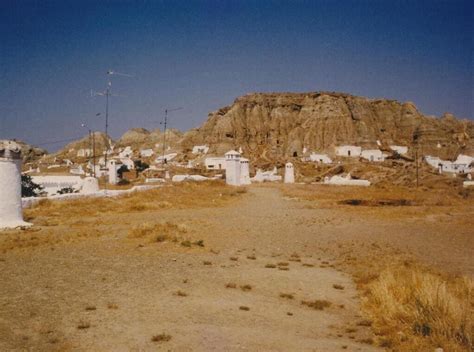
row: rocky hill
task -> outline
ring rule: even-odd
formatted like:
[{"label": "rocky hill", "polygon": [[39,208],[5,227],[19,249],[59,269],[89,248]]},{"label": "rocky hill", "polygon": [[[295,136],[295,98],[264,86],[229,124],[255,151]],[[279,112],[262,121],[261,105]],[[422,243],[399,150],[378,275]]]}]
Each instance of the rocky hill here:
[{"label": "rocky hill", "polygon": [[[184,133],[174,129],[167,130],[166,145],[184,157],[194,158],[190,153],[194,145],[210,145],[209,155],[222,155],[229,150],[242,148],[245,156],[260,164],[283,162],[289,158],[302,156],[304,148],[308,151],[333,153],[335,145],[354,144],[367,148],[379,148],[389,151],[389,145],[418,146],[421,155],[431,154],[447,159],[455,159],[459,153],[474,155],[474,121],[462,120],[446,113],[440,118],[423,115],[413,103],[384,99],[371,99],[333,92],[315,92],[313,93],[260,93],[250,94],[237,98],[233,104],[210,113],[201,127]],[[163,144],[163,132],[158,129],[151,131],[141,128],[135,128],[126,132],[121,138],[114,142],[115,150],[129,146],[135,151],[146,148],[151,148],[159,152]],[[79,149],[88,147],[89,141],[87,136],[80,140],[69,144],[55,156],[73,158]],[[103,133],[96,132],[96,148],[98,155],[103,151],[108,140]],[[410,148],[411,152],[416,148]]]},{"label": "rocky hill", "polygon": [[377,147],[377,141],[381,142],[383,148],[392,144],[412,146],[418,144],[425,154],[431,153],[451,159],[461,152],[473,153],[474,122],[466,120],[460,120],[449,114],[445,114],[442,118],[428,117],[419,112],[412,102],[401,103],[395,100],[379,99],[369,99],[340,93],[324,92],[309,93],[259,93],[247,95],[237,98],[233,104],[210,113],[206,122],[199,128],[186,133],[181,146],[188,149],[197,144],[207,144],[211,146],[211,153],[222,154],[229,149],[242,147],[244,153],[255,159],[262,155],[268,159],[276,159],[301,155],[303,149],[332,152],[335,145],[348,144],[355,144],[365,147]]},{"label": "rocky hill", "polygon": [[47,150],[37,147],[28,144],[22,141],[16,140],[15,140],[21,147],[21,153],[24,164],[25,163],[29,162],[34,161],[40,158],[44,155],[48,154]]}]

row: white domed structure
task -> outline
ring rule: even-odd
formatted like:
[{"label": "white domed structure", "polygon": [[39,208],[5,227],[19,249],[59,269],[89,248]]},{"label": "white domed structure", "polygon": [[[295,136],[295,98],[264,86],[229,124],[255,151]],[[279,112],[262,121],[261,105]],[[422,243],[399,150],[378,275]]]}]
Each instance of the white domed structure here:
[{"label": "white domed structure", "polygon": [[82,180],[82,186],[81,193],[84,194],[93,194],[98,192],[99,190],[99,186],[98,181],[96,178],[92,177],[87,177]]},{"label": "white domed structure", "polygon": [[16,142],[4,140],[0,142],[0,228],[13,228],[23,226],[31,226],[31,224],[23,221],[21,194],[21,148]]}]

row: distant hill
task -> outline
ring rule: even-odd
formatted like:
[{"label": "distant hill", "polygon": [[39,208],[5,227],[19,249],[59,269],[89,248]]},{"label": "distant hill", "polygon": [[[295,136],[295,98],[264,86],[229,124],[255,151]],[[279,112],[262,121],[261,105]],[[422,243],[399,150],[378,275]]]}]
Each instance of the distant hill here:
[{"label": "distant hill", "polygon": [[[474,154],[474,122],[467,120],[461,120],[448,113],[439,118],[423,115],[411,101],[403,103],[387,99],[370,99],[342,93],[326,92],[312,92],[310,93],[254,93],[237,98],[233,104],[210,113],[201,127],[183,133],[174,129],[167,130],[166,145],[175,151],[189,156],[193,146],[205,144],[210,146],[209,154],[222,155],[229,150],[242,148],[245,155],[255,161],[273,162],[301,156],[305,147],[309,151],[333,152],[335,145],[354,144],[367,148],[379,148],[387,150],[389,145],[419,146],[420,154],[431,154],[446,158],[455,158],[459,153]],[[144,148],[152,148],[160,154],[164,139],[163,132],[158,129],[151,131],[141,128],[135,128],[128,131],[115,142],[109,141],[115,145],[115,150],[128,146],[137,151]],[[88,147],[88,136],[80,140],[69,144],[55,155],[73,158],[79,149]],[[95,132],[98,155],[105,147],[107,139],[103,133]]]}]

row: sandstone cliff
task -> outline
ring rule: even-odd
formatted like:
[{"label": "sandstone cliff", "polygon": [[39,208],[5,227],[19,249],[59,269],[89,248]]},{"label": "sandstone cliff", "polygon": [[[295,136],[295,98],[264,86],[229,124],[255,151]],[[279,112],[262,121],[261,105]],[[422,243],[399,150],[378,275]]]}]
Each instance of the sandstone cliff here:
[{"label": "sandstone cliff", "polygon": [[418,143],[424,154],[430,153],[452,158],[461,152],[473,152],[474,122],[465,120],[460,120],[449,114],[445,114],[442,118],[428,117],[419,112],[412,102],[401,103],[395,100],[379,99],[369,99],[340,93],[324,92],[309,93],[267,93],[250,94],[237,98],[233,104],[210,113],[206,122],[199,128],[186,133],[181,145],[188,150],[195,144],[210,144],[212,153],[221,154],[232,148],[243,147],[244,153],[253,158],[277,159],[293,156],[301,156],[304,147],[312,151],[321,151],[332,152],[335,145],[348,144],[355,144],[365,147],[377,147],[376,140],[380,141],[385,148],[392,144],[413,146]]}]

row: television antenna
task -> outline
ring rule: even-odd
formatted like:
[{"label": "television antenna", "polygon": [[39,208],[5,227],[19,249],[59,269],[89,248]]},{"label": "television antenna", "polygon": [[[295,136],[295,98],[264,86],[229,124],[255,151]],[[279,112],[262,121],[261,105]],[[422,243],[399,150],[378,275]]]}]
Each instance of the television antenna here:
[{"label": "television antenna", "polygon": [[163,141],[162,154],[163,163],[166,164],[165,154],[166,148],[166,136],[168,120],[168,113],[171,112],[177,111],[183,109],[182,107],[176,107],[178,108],[166,109],[165,108],[165,112],[164,121],[159,123],[163,125],[164,125]]},{"label": "television antenna", "polygon": [[112,87],[111,76],[114,75],[128,77],[135,77],[132,75],[110,70],[107,71],[108,80],[106,89],[103,91],[95,91],[91,90],[91,97],[98,96],[105,96],[106,100],[105,117],[105,127],[106,147],[105,158],[104,158],[106,169],[107,167],[107,158],[110,145],[109,140],[108,132],[109,122],[109,109],[110,101],[112,96],[119,97],[124,97],[120,95],[112,94]]}]

